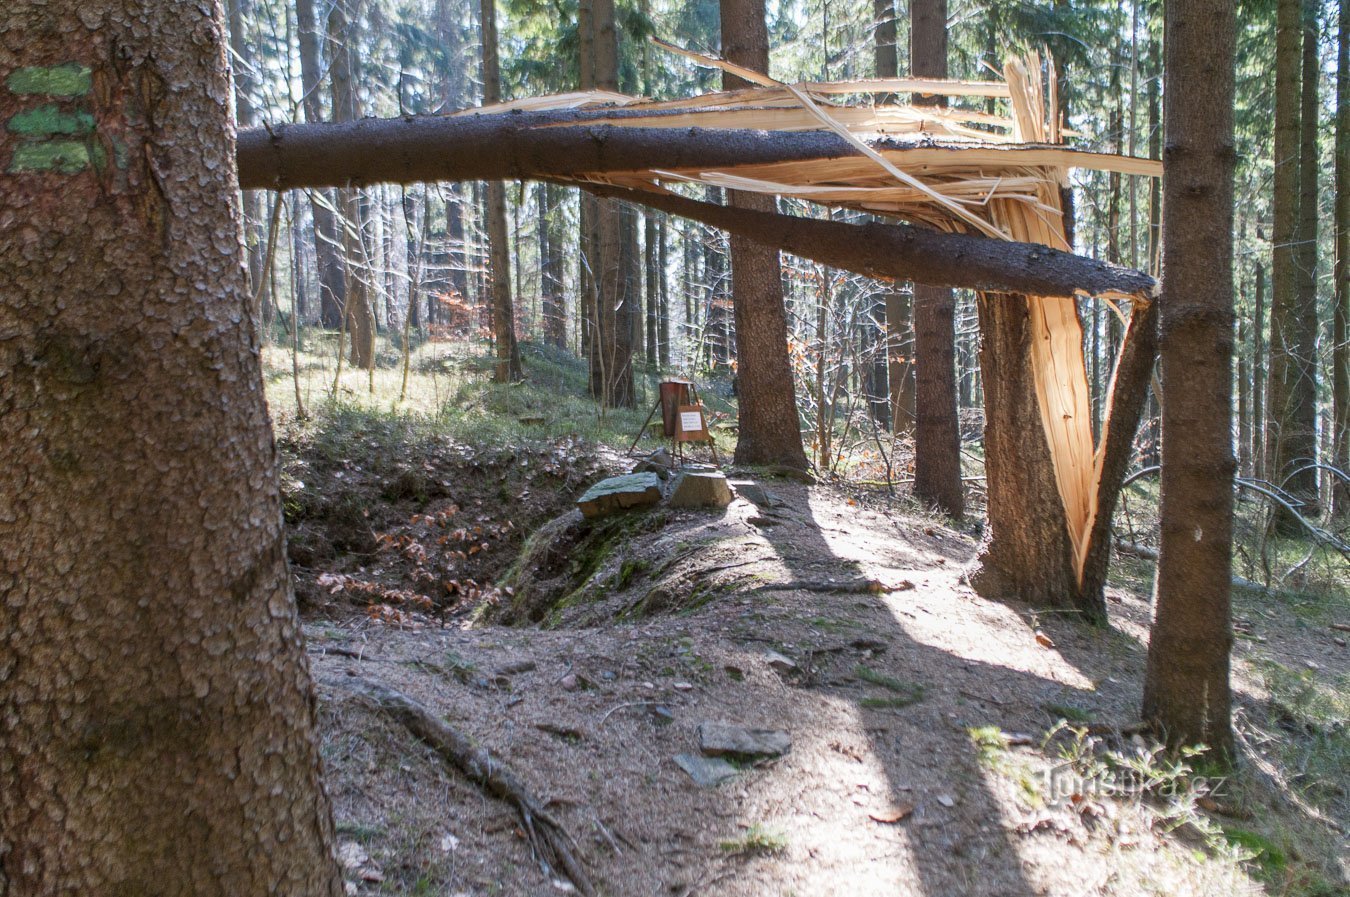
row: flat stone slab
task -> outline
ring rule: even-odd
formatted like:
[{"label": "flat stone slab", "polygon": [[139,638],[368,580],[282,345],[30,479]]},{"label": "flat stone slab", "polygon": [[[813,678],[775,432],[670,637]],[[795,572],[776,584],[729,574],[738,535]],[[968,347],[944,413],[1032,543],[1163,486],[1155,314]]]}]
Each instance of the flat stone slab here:
[{"label": "flat stone slab", "polygon": [[732,496],[726,476],[720,472],[702,471],[683,472],[675,480],[669,504],[674,508],[725,508],[730,504]]},{"label": "flat stone slab", "polygon": [[672,758],[700,787],[714,787],[738,775],[737,768],[724,759],[706,757],[695,754],[677,754]]},{"label": "flat stone slab", "polygon": [[717,757],[727,756],[751,758],[756,757],[775,757],[783,755],[791,749],[792,743],[790,733],[780,730],[750,728],[730,723],[715,721],[703,721],[699,727],[700,750],[706,755]]},{"label": "flat stone slab", "polygon": [[782,507],[786,504],[774,493],[759,483],[748,480],[730,481],[736,494],[744,498],[763,510],[771,510]]},{"label": "flat stone slab", "polygon": [[576,504],[586,518],[596,518],[634,508],[656,505],[662,497],[660,480],[655,473],[644,472],[607,478],[591,486]]}]

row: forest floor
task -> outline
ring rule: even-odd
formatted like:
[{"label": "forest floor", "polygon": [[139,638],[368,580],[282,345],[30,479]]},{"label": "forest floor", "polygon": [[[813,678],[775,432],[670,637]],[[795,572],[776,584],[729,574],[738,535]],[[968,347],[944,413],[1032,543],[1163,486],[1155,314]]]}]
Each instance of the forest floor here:
[{"label": "forest floor", "polygon": [[[1238,774],[1220,782],[1163,758],[1129,729],[1137,720],[1150,614],[1147,563],[1116,558],[1108,628],[1092,628],[1067,615],[978,598],[962,580],[978,549],[977,526],[961,531],[895,497],[843,483],[810,486],[733,470],[771,492],[718,511],[647,510],[587,525],[569,508],[586,484],[632,464],[620,451],[642,420],[619,415],[578,432],[564,366],[533,365],[558,379],[551,387],[491,388],[463,379],[434,385],[437,414],[410,414],[360,397],[359,385],[338,405],[311,398],[314,418],[301,423],[287,404],[289,358],[270,358],[293,564],[320,701],[324,757],[351,889],[360,894],[545,895],[572,887],[536,862],[514,810],[480,790],[351,687],[369,679],[400,690],[500,757],[570,830],[602,895],[817,895],[1350,894],[1350,658],[1344,590],[1333,595],[1235,590],[1234,681],[1242,759]],[[792,748],[778,758],[736,758],[721,785],[701,787],[674,758],[700,756],[700,725],[721,722],[788,733]],[[441,361],[423,365],[416,388],[424,394]]]}]

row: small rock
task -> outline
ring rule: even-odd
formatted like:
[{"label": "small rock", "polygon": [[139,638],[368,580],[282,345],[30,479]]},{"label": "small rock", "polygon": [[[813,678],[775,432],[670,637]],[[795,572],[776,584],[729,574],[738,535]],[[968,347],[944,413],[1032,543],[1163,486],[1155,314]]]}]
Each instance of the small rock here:
[{"label": "small rock", "polygon": [[632,469],[632,473],[641,473],[648,472],[653,473],[663,480],[669,477],[673,465],[673,461],[668,450],[663,447],[655,451],[637,463]]},{"label": "small rock", "polygon": [[698,728],[701,752],[709,756],[773,757],[784,755],[791,749],[792,743],[790,733],[780,730],[749,728],[729,723],[713,721],[703,721]]},{"label": "small rock", "polygon": [[660,480],[655,473],[645,472],[605,479],[591,486],[576,503],[578,507],[586,518],[598,518],[633,508],[651,506],[659,502],[662,495]]},{"label": "small rock", "polygon": [[617,678],[617,674],[612,671],[605,670],[601,672],[601,678],[607,681],[611,681]]},{"label": "small rock", "polygon": [[674,688],[681,691],[688,691],[693,689],[694,687],[690,682],[678,681],[672,684]]},{"label": "small rock", "polygon": [[736,776],[737,768],[724,759],[704,757],[696,754],[677,754],[672,758],[700,787],[714,787]]},{"label": "small rock", "polygon": [[718,472],[690,471],[679,475],[675,481],[669,503],[672,508],[725,508],[731,503],[731,493],[726,476]]},{"label": "small rock", "polygon": [[731,483],[737,495],[749,501],[764,510],[770,510],[784,506],[784,502],[771,491],[756,482],[748,480],[738,480]]},{"label": "small rock", "polygon": [[562,678],[559,683],[564,690],[573,691],[578,687],[578,677],[574,674],[569,673]]},{"label": "small rock", "polygon": [[794,671],[798,668],[794,661],[779,652],[768,650],[764,656],[769,666],[780,674],[786,674]]},{"label": "small rock", "polygon": [[663,724],[674,721],[674,713],[667,707],[658,705],[652,708],[652,715],[657,718],[657,721]]},{"label": "small rock", "polygon": [[955,804],[955,799],[949,795],[944,794],[937,796],[937,802],[946,808],[952,808]]}]

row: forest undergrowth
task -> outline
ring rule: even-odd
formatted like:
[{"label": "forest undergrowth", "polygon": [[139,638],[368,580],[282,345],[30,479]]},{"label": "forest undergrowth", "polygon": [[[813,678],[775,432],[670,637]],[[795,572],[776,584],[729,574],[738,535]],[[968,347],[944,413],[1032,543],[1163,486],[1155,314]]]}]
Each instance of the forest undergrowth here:
[{"label": "forest undergrowth", "polygon": [[[585,395],[585,367],[566,356],[526,346],[527,383],[494,386],[476,355],[458,344],[421,346],[410,367],[405,399],[397,353],[389,352],[375,372],[345,371],[333,396],[334,366],[321,343],[295,357],[305,418],[297,412],[291,353],[268,349],[269,393],[280,446],[290,554],[321,697],[324,750],[348,878],[359,893],[542,894],[574,887],[557,868],[542,869],[516,816],[342,686],[355,675],[402,690],[504,760],[570,830],[600,894],[1340,894],[1348,887],[1350,661],[1345,560],[1300,539],[1261,542],[1256,505],[1242,506],[1235,598],[1234,678],[1241,757],[1238,774],[1217,782],[1191,761],[1167,758],[1136,732],[1153,565],[1134,551],[1114,557],[1109,629],[1093,629],[1067,615],[977,598],[962,578],[978,550],[979,520],[952,526],[861,474],[812,486],[737,470],[773,493],[769,508],[739,498],[723,512],[653,510],[590,526],[567,516],[577,495],[594,480],[632,465],[626,451],[647,409],[598,412]],[[673,758],[698,751],[699,726],[712,720],[786,731],[793,745],[783,757],[733,759],[731,780],[700,788]],[[1155,483],[1132,484],[1118,527],[1122,543],[1155,545]],[[556,567],[545,591],[531,572],[551,550]],[[704,395],[732,422],[733,401],[712,387]],[[735,432],[721,428],[721,449],[729,456]]]}]

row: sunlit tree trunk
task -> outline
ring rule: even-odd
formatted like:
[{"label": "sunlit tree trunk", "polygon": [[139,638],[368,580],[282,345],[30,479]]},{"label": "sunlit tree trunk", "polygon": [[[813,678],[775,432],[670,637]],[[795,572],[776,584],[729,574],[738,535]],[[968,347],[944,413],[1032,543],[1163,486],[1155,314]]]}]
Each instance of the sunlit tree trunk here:
[{"label": "sunlit tree trunk", "polygon": [[1231,430],[1233,298],[1232,279],[1234,42],[1236,27],[1234,5],[1224,0],[1171,0],[1165,5],[1166,93],[1164,114],[1168,149],[1164,179],[1163,296],[1161,303],[1161,374],[1164,388],[1159,561],[1142,715],[1173,745],[1205,744],[1221,762],[1233,759],[1229,660],[1232,638],[1229,615],[1234,465]]},{"label": "sunlit tree trunk", "polygon": [[[493,379],[499,383],[515,382],[524,376],[516,336],[510,265],[510,246],[508,240],[505,183],[494,180],[487,184],[487,202],[488,250],[493,332],[496,360]],[[502,101],[495,0],[481,0],[482,65],[483,75],[483,105],[493,105]]]},{"label": "sunlit tree trunk", "polygon": [[[735,459],[738,464],[775,464],[800,469],[807,468],[787,343],[787,321],[784,307],[779,252],[734,235],[730,238],[731,288],[735,328],[739,430]],[[720,0],[722,54],[729,61],[762,73],[768,70],[769,44],[764,0]],[[728,191],[729,205],[769,212],[776,211],[773,197]],[[748,85],[734,75],[723,73],[723,89],[734,89]]]},{"label": "sunlit tree trunk", "polygon": [[[332,190],[317,190],[313,192],[312,214],[316,263],[320,298],[319,321],[323,327],[337,328],[341,325],[342,309],[345,302],[345,286],[342,261],[339,252],[337,220],[333,210]],[[296,0],[298,27],[298,44],[301,67],[302,107],[306,121],[316,122],[324,120],[321,84],[324,70],[320,52],[322,27],[316,17],[313,0]]]},{"label": "sunlit tree trunk", "polygon": [[[353,188],[341,188],[337,194],[345,289],[344,315],[351,346],[350,359],[353,365],[368,370],[373,369],[375,358],[375,320],[369,280],[372,274],[365,246],[365,212],[360,191]],[[329,73],[330,77],[334,121],[356,121],[364,115],[358,89],[360,77],[357,43],[362,0],[338,0],[331,10],[327,25],[328,42],[333,49]]]},{"label": "sunlit tree trunk", "polygon": [[[914,494],[918,500],[951,516],[960,516],[964,510],[955,372],[954,292],[949,288],[914,284],[913,318],[914,322],[916,387],[915,414],[915,471]],[[947,77],[947,0],[911,0],[911,73],[917,77]],[[916,96],[916,104],[942,105],[938,98]]]},{"label": "sunlit tree trunk", "polygon": [[334,856],[332,816],[323,789],[314,699],[286,564],[275,451],[265,406],[258,336],[248,305],[221,6],[163,0],[6,0],[0,33],[0,120],[10,123],[0,176],[0,334],[0,578],[0,892],[10,895],[341,895],[345,892]]}]

